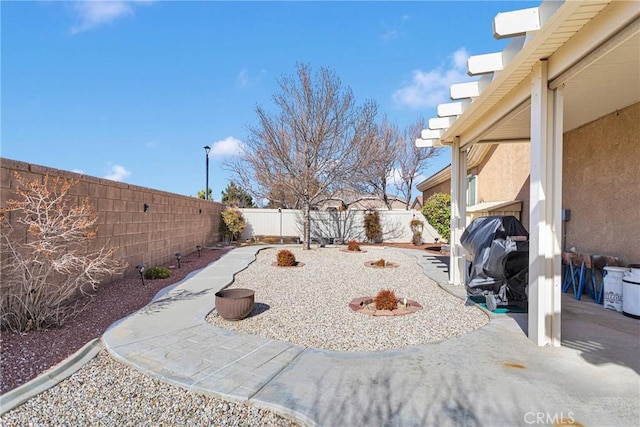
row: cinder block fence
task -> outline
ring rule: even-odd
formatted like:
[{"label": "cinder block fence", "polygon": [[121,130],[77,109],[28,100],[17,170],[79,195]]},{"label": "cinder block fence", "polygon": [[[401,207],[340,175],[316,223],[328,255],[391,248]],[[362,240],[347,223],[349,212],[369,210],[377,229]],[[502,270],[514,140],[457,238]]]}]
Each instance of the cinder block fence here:
[{"label": "cinder block fence", "polygon": [[0,205],[6,207],[6,201],[16,197],[14,190],[17,184],[14,178],[15,171],[28,180],[41,180],[47,174],[52,178],[57,176],[79,180],[78,184],[69,192],[80,202],[86,195],[98,214],[98,235],[88,252],[107,243],[116,249],[115,258],[129,263],[127,269],[120,275],[104,279],[103,284],[137,272],[135,266],[142,263],[148,266],[160,265],[175,259],[175,252],[186,254],[196,251],[196,245],[211,246],[220,242],[219,227],[224,204],[99,178],[3,158],[0,158]]}]

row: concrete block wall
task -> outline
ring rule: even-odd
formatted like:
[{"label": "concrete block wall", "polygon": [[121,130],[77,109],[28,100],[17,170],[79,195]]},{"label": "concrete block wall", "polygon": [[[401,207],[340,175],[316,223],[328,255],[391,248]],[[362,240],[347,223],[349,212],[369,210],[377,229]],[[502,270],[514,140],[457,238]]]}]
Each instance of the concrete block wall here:
[{"label": "concrete block wall", "polygon": [[15,172],[30,181],[35,179],[41,180],[48,174],[50,179],[57,176],[79,180],[78,184],[69,191],[79,202],[86,196],[98,215],[98,234],[88,251],[92,252],[106,244],[116,248],[115,258],[127,262],[128,266],[122,274],[104,279],[103,284],[133,274],[138,274],[135,266],[142,263],[148,267],[160,265],[175,259],[175,253],[180,252],[185,255],[195,251],[197,244],[206,247],[220,242],[219,227],[224,204],[133,185],[8,159],[0,158],[0,205],[4,207],[7,200],[15,197],[14,190],[17,184],[14,177]]}]

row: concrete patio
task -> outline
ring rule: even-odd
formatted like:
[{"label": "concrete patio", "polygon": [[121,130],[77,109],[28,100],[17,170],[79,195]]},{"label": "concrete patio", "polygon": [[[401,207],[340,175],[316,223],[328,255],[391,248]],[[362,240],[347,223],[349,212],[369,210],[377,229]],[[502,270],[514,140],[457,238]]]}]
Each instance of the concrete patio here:
[{"label": "concrete patio", "polygon": [[[309,425],[331,426],[342,425],[514,425],[578,423],[585,425],[634,425],[640,417],[640,323],[585,299],[576,302],[570,294],[563,294],[563,347],[536,347],[525,335],[527,314],[492,315],[489,325],[462,336],[437,343],[383,352],[337,352],[299,346],[279,341],[231,332],[206,323],[205,317],[213,308],[213,293],[231,283],[234,274],[249,265],[262,247],[250,246],[237,249],[184,281],[141,311],[117,323],[103,335],[103,344],[115,358],[149,375],[198,393],[208,393],[276,410]],[[444,285],[447,273],[446,264],[422,251],[402,250],[416,258],[427,276]],[[464,288],[442,286],[463,297]]]}]

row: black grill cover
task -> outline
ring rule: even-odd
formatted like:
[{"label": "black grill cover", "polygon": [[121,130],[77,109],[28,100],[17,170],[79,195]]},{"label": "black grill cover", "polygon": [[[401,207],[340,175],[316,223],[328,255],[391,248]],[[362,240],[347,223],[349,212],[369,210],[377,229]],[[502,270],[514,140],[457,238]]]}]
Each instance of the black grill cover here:
[{"label": "black grill cover", "polygon": [[494,294],[500,294],[500,298],[506,304],[508,295],[517,300],[526,300],[526,293],[528,265],[528,241],[529,233],[515,216],[489,216],[475,219],[466,229],[461,236],[461,244],[465,249],[471,262],[467,284],[467,291],[469,295]]}]

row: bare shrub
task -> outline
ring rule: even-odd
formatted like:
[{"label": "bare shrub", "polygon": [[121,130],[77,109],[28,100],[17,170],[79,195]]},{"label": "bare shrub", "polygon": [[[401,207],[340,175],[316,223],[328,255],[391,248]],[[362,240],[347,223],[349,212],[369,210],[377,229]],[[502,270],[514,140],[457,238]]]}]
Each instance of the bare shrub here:
[{"label": "bare shrub", "polygon": [[95,290],[103,277],[123,271],[124,265],[112,259],[114,249],[106,245],[93,252],[89,251],[90,242],[97,237],[96,223],[98,216],[86,197],[77,204],[77,197],[69,195],[69,191],[78,181],[59,177],[51,178],[47,175],[42,179],[28,181],[15,172],[14,176],[18,185],[15,189],[17,197],[7,201],[7,205],[0,210],[2,256],[0,294],[0,328],[24,331],[32,329],[45,329],[50,326],[58,326],[84,306],[79,300],[89,286]]}]

